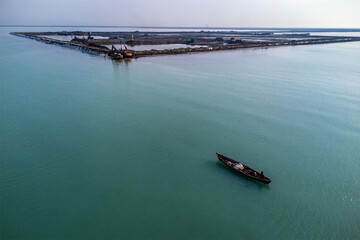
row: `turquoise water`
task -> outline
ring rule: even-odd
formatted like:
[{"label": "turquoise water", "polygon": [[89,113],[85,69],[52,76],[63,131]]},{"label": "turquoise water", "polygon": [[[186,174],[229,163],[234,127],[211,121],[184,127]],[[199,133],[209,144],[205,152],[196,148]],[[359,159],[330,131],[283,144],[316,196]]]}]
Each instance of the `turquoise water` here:
[{"label": "turquoise water", "polygon": [[[0,111],[1,239],[113,239],[117,238],[128,239],[360,239],[360,42],[247,50],[143,58],[124,63],[113,62],[103,57],[12,36],[8,32],[25,30],[17,28],[0,28]],[[274,182],[266,186],[247,180],[231,172],[217,160],[215,152],[222,153],[264,172]],[[44,28],[28,28],[27,31],[45,31]]]}]

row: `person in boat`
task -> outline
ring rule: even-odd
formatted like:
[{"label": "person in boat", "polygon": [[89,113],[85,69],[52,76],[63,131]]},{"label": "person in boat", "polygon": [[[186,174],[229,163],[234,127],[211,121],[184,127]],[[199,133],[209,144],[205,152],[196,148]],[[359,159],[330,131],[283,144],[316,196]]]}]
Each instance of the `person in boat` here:
[{"label": "person in boat", "polygon": [[254,171],[253,171],[250,169],[249,168],[247,172],[249,175],[256,176]]},{"label": "person in boat", "polygon": [[264,175],[262,170],[260,176],[262,178],[264,178]]}]

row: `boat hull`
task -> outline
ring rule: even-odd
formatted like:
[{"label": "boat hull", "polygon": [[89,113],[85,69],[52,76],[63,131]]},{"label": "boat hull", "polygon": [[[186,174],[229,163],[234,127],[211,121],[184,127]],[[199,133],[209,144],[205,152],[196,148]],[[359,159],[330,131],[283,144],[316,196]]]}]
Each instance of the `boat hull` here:
[{"label": "boat hull", "polygon": [[268,184],[271,182],[271,181],[272,180],[265,176],[261,176],[261,173],[243,164],[225,156],[220,154],[216,153],[219,160],[232,169],[238,173],[249,178],[263,183]]}]

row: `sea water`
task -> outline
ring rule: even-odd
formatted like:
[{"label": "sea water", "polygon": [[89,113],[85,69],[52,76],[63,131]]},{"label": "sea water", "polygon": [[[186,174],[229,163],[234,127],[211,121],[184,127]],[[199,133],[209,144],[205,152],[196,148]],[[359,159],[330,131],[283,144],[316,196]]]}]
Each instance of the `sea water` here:
[{"label": "sea water", "polygon": [[[0,239],[56,239],[328,239],[359,239],[360,233],[360,42],[255,49],[141,58],[125,62],[114,62],[100,55],[92,55],[72,49],[51,45],[10,35],[14,31],[46,31],[46,28],[4,28],[0,29],[0,199]],[[261,171],[273,181],[268,186],[240,177],[216,159],[216,151]],[[51,31],[74,30],[53,27]]]}]

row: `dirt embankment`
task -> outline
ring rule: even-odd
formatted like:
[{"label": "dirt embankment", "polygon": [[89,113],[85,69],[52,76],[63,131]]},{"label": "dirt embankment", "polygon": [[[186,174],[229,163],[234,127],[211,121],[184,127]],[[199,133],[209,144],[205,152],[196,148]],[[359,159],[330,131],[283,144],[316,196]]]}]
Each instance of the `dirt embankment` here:
[{"label": "dirt embankment", "polygon": [[[47,43],[52,44],[76,48],[88,52],[109,54],[110,49],[103,45],[116,45],[125,42],[130,46],[143,45],[177,44],[199,45],[203,47],[182,48],[159,50],[131,51],[134,57],[141,57],[161,55],[168,55],[192,53],[230,50],[246,48],[254,48],[295,45],[319,44],[343,42],[360,41],[360,37],[345,37],[323,36],[311,36],[308,34],[273,34],[268,32],[264,33],[252,32],[247,33],[242,32],[238,33],[230,32],[171,32],[167,33],[161,32],[156,33],[152,32],[147,32],[143,33],[137,32],[133,33],[125,32],[101,32],[91,33],[90,39],[86,32],[20,32],[11,34],[18,36],[24,37]],[[69,41],[59,40],[55,37],[51,39],[51,36],[71,36],[73,40]],[[94,38],[101,35],[101,38]]]}]

